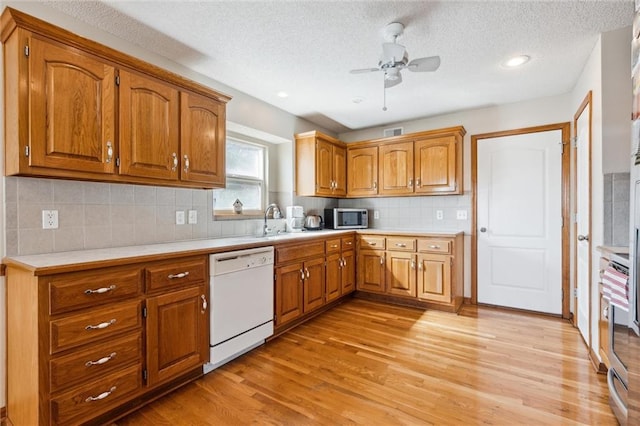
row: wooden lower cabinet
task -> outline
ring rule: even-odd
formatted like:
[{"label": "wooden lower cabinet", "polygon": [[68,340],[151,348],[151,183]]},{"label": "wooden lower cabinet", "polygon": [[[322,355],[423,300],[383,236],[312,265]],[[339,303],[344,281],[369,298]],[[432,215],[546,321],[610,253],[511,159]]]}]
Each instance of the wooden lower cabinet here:
[{"label": "wooden lower cabinet", "polygon": [[418,235],[414,236],[396,235],[360,235],[358,245],[357,288],[365,298],[367,294],[375,295],[376,300],[387,300],[393,302],[405,303],[450,311],[457,311],[462,304],[463,294],[463,233],[442,236]]},{"label": "wooden lower cabinet", "polygon": [[202,365],[209,359],[208,273],[208,257],[204,255],[99,268],[77,264],[78,272],[68,272],[69,267],[49,268],[44,272],[24,269],[19,265],[7,265],[7,418],[13,425],[66,425],[90,423],[107,423],[163,392],[169,391],[202,375]]},{"label": "wooden lower cabinet", "polygon": [[276,256],[275,275],[275,330],[276,334],[307,318],[331,302],[335,302],[354,291],[355,287],[355,265],[354,258],[355,234],[348,234],[347,236],[316,238],[309,241],[278,244],[275,247]]}]

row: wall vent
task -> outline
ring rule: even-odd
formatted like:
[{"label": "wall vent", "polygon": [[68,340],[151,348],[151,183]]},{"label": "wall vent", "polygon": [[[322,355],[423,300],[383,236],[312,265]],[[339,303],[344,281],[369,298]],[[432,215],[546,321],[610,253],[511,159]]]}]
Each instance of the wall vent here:
[{"label": "wall vent", "polygon": [[402,127],[399,127],[395,128],[383,129],[383,137],[386,137],[399,136],[403,134],[403,129]]}]

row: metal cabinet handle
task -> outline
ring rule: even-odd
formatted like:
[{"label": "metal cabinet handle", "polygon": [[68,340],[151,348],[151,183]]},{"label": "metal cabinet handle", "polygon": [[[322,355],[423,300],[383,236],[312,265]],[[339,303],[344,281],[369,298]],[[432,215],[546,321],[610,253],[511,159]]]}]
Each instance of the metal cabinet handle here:
[{"label": "metal cabinet handle", "polygon": [[170,274],[166,277],[169,279],[180,279],[189,276],[189,272],[188,271],[184,271],[186,272],[183,272],[175,274]]},{"label": "metal cabinet handle", "polygon": [[85,402],[99,401],[107,397],[113,393],[116,389],[116,388],[114,385],[110,390],[102,393],[95,397],[89,396],[91,397],[86,398]]},{"label": "metal cabinet handle", "polygon": [[336,248],[339,246],[335,244],[334,244],[330,246],[332,247],[330,248]]},{"label": "metal cabinet handle", "polygon": [[421,182],[420,178],[417,178],[416,181],[415,185],[418,189],[421,186]]},{"label": "metal cabinet handle", "polygon": [[374,242],[367,241],[367,244],[371,246],[373,246],[378,245],[376,244],[378,243]]},{"label": "metal cabinet handle", "polygon": [[347,262],[345,258],[342,258],[343,267],[346,267],[347,266]]},{"label": "metal cabinet handle", "polygon": [[304,281],[305,277],[304,272],[301,268],[300,271],[299,271],[301,275],[301,280]]},{"label": "metal cabinet handle", "polygon": [[373,189],[377,189],[377,181],[374,181],[373,184]]},{"label": "metal cabinet handle", "polygon": [[90,330],[103,329],[108,327],[116,323],[116,319],[111,319],[110,321],[101,323],[97,325],[87,325],[85,328],[85,330]]},{"label": "metal cabinet handle", "polygon": [[438,245],[430,245],[429,248],[434,249],[440,249],[440,246]]},{"label": "metal cabinet handle", "polygon": [[422,262],[419,262],[418,265],[418,269],[420,272],[423,268],[422,267]]},{"label": "metal cabinet handle", "polygon": [[406,244],[404,243],[397,243],[394,245],[398,247],[405,248],[406,246]]},{"label": "metal cabinet handle", "polygon": [[94,290],[95,289],[86,289],[83,293],[87,295],[94,294],[101,294],[112,291],[116,289],[116,285],[112,285],[108,287],[99,288]]},{"label": "metal cabinet handle", "polygon": [[416,264],[415,260],[412,260],[411,263],[411,269],[415,270],[416,268]]},{"label": "metal cabinet handle", "polygon": [[350,246],[354,243],[351,241],[347,241],[345,244],[349,246]]},{"label": "metal cabinet handle", "polygon": [[205,296],[206,295],[201,295],[202,303],[202,312],[204,313],[207,309],[208,305],[207,300]]},{"label": "metal cabinet handle", "polygon": [[107,141],[106,145],[107,149],[107,154],[106,163],[110,163],[112,161],[113,157],[113,150],[112,143],[111,141]]},{"label": "metal cabinet handle", "polygon": [[104,364],[113,359],[116,357],[116,352],[111,353],[111,354],[96,361],[87,361],[85,364],[86,367],[90,367],[96,365],[100,365]]},{"label": "metal cabinet handle", "polygon": [[190,167],[190,163],[189,159],[187,155],[184,155],[184,171],[187,172],[188,172]]},{"label": "metal cabinet handle", "polygon": [[310,275],[308,268],[305,268],[306,276],[307,279],[308,277],[309,279]]},{"label": "metal cabinet handle", "polygon": [[384,265],[384,260],[385,260],[383,256],[381,256],[380,259],[380,264],[383,265]]},{"label": "metal cabinet handle", "polygon": [[408,184],[409,185],[406,187],[411,188],[413,187],[413,179],[409,179]]},{"label": "metal cabinet handle", "polygon": [[172,153],[172,158],[173,158],[172,162],[172,166],[171,170],[174,171],[176,171],[178,166],[178,160],[176,152]]},{"label": "metal cabinet handle", "polygon": [[589,236],[587,235],[578,235],[577,237],[578,241],[589,241]]}]

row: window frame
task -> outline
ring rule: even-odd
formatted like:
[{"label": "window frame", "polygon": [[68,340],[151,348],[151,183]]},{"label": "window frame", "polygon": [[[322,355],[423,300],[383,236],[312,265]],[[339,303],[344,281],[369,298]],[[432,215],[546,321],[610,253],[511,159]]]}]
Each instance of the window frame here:
[{"label": "window frame", "polygon": [[260,210],[252,209],[251,210],[243,209],[243,213],[239,214],[234,212],[233,208],[221,209],[214,205],[213,212],[214,218],[229,219],[252,219],[258,217],[262,217],[264,209],[267,204],[269,168],[269,144],[257,141],[252,141],[233,135],[227,134],[225,146],[226,151],[226,142],[231,140],[236,143],[258,147],[263,151],[263,175],[262,179],[241,175],[233,175],[225,172],[225,188],[214,190],[214,199],[216,199],[216,191],[225,190],[229,180],[242,183],[248,182],[250,183],[261,182]]}]

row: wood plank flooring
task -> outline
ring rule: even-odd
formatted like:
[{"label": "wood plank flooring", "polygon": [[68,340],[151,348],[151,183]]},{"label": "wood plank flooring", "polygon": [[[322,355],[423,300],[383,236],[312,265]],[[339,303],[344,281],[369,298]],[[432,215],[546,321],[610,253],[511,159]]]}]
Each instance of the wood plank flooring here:
[{"label": "wood plank flooring", "polygon": [[373,425],[467,425],[482,424],[505,425],[617,425],[608,403],[606,377],[595,373],[587,357],[587,350],[576,329],[564,320],[489,308],[464,306],[459,315],[386,305],[358,299],[353,299],[314,319],[117,422],[117,426],[134,425],[335,425],[350,424]]}]

